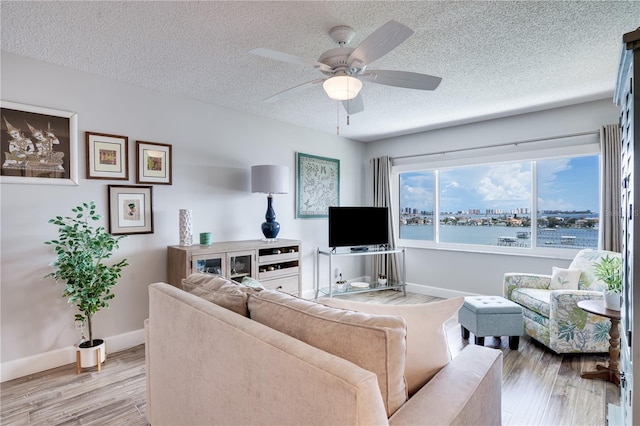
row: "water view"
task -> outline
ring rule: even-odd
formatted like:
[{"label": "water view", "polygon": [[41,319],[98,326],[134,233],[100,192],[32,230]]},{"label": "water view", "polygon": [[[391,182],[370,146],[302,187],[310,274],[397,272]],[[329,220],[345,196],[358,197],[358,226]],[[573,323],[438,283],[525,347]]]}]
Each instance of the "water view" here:
[{"label": "water view", "polygon": [[[531,247],[531,227],[481,226],[440,225],[440,242],[449,243],[519,247]],[[537,232],[537,247],[566,248],[597,248],[598,238],[598,228],[540,228]],[[400,225],[400,239],[434,241],[434,225]]]}]

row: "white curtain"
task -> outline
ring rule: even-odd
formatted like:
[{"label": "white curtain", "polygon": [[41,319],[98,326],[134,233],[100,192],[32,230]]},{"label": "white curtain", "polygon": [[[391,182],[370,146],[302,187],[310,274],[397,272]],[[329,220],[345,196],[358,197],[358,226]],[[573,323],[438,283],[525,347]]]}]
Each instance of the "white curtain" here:
[{"label": "white curtain", "polygon": [[601,214],[602,222],[600,226],[601,249],[620,252],[621,247],[621,155],[620,128],[618,124],[609,124],[601,127],[600,136],[601,147],[603,191],[602,197]]},{"label": "white curtain", "polygon": [[[389,220],[388,225],[389,245],[392,249],[396,247],[393,223],[395,221],[391,207],[392,201],[390,182],[391,160],[388,156],[381,157],[372,159],[373,171],[373,207],[389,207]],[[397,254],[383,256],[374,256],[372,278],[374,281],[379,274],[386,274],[390,283],[398,283],[400,279],[398,264],[399,260]]]}]

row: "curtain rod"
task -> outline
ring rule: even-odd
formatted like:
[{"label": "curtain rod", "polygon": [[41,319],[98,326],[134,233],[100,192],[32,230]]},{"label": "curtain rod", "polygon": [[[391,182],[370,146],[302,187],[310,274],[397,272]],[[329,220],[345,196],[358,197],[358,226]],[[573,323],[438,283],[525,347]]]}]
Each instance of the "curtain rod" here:
[{"label": "curtain rod", "polygon": [[483,149],[500,147],[512,145],[527,144],[527,143],[542,142],[550,140],[561,139],[573,137],[590,135],[595,134],[599,134],[600,130],[594,130],[592,131],[588,131],[577,133],[563,135],[543,138],[531,139],[516,142],[512,142],[474,147],[455,149],[451,150],[409,155],[399,156],[390,158],[391,160],[395,160],[427,156],[438,155]]}]

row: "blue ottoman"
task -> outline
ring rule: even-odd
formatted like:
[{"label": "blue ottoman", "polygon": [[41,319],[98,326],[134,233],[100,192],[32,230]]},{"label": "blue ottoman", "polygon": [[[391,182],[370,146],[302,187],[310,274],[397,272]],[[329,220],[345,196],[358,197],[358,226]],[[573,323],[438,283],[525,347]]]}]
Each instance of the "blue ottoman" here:
[{"label": "blue ottoman", "polygon": [[519,338],[523,333],[523,314],[521,306],[511,301],[499,296],[468,296],[458,314],[458,319],[461,326],[462,335],[463,339],[469,339],[469,332],[473,332],[475,339],[475,344],[480,345],[484,345],[484,337],[489,336],[501,337],[502,336],[509,336],[509,349],[518,350]]}]

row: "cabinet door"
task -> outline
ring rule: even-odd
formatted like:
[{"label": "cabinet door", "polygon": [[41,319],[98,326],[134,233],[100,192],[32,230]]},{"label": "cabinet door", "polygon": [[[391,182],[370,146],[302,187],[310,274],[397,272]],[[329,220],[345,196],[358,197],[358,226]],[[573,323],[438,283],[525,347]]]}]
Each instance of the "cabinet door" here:
[{"label": "cabinet door", "polygon": [[206,254],[197,254],[192,256],[192,272],[197,272],[215,275],[227,276],[228,272],[226,268],[225,255],[224,253],[208,253]]},{"label": "cabinet door", "polygon": [[240,283],[244,277],[255,277],[255,250],[244,251],[230,252],[226,254],[228,273],[227,277]]}]

